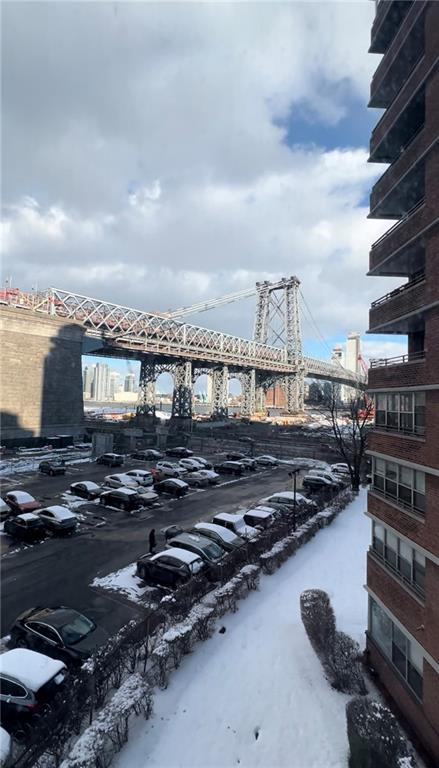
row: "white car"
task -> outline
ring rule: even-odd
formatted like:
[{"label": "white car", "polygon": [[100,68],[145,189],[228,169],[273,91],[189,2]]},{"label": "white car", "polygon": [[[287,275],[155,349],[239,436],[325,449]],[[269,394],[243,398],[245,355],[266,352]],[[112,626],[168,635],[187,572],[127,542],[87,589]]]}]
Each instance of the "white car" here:
[{"label": "white car", "polygon": [[242,546],[244,542],[243,538],[235,534],[235,533],[224,526],[201,521],[194,526],[195,529],[207,537],[210,538],[220,545],[225,551],[230,552],[235,550]]},{"label": "white car", "polygon": [[257,507],[246,510],[243,514],[244,519],[246,524],[252,527],[264,529],[268,527],[274,523],[277,516],[276,514],[276,510],[260,506],[262,507]]},{"label": "white car", "polygon": [[208,483],[213,485],[214,484],[218,483],[220,479],[220,475],[213,470],[207,469],[202,469],[197,471],[197,474],[207,479]]},{"label": "white car", "polygon": [[262,466],[277,466],[278,464],[278,459],[270,455],[263,455],[255,457],[255,459],[256,463]]},{"label": "white car", "polygon": [[184,458],[179,460],[178,465],[189,472],[196,471],[205,467],[203,464],[197,460],[193,458]]},{"label": "white car", "polygon": [[344,463],[335,463],[337,464],[332,464],[330,468],[332,472],[343,474],[350,474],[348,465]]},{"label": "white car", "polygon": [[296,505],[301,505],[305,504],[312,505],[316,503],[309,499],[299,492],[294,493],[293,491],[282,491],[273,494],[260,500],[260,504],[272,504],[283,505],[287,507],[294,507],[294,496],[296,500]]},{"label": "white car", "polygon": [[[15,648],[0,655],[0,668],[2,716],[16,718],[19,711],[23,716],[27,713],[29,718],[34,712],[38,713],[39,704],[50,701],[67,679],[67,667],[61,660],[52,658],[44,654],[25,648]],[[8,684],[9,692],[5,689]]]},{"label": "white car", "polygon": [[341,486],[344,484],[344,480],[340,476],[335,474],[331,472],[320,470],[310,470],[308,475],[318,477],[323,477],[337,486]]},{"label": "white car", "polygon": [[124,487],[137,489],[140,483],[133,477],[125,473],[119,473],[117,474],[109,475],[104,478],[104,481],[107,486],[114,488],[119,488]]},{"label": "white car", "polygon": [[153,477],[151,472],[144,470],[138,469],[134,469],[128,471],[124,474],[129,477],[131,477],[136,480],[137,483],[142,486],[149,486],[153,484]]},{"label": "white car", "polygon": [[164,460],[157,462],[156,467],[164,476],[174,478],[183,477],[187,474],[187,470],[178,464],[173,462]]},{"label": "white car", "polygon": [[189,486],[199,488],[206,486],[210,483],[207,477],[205,477],[202,471],[190,471],[185,477],[185,481]]},{"label": "white car", "polygon": [[208,469],[212,469],[212,463],[205,459],[205,458],[197,456],[196,456],[191,457],[191,458],[201,464],[202,464],[203,468]]},{"label": "white car", "polygon": [[247,525],[242,514],[218,513],[212,520],[212,524],[221,525],[242,538],[249,539],[256,537],[258,535],[259,531],[254,527]]},{"label": "white car", "polygon": [[148,489],[144,487],[138,487],[137,492],[137,494],[144,504],[149,505],[155,503],[159,499],[159,495],[153,490]]},{"label": "white car", "polygon": [[44,524],[47,530],[61,534],[71,534],[76,529],[78,522],[77,516],[66,507],[59,505],[53,505],[42,509],[37,512],[38,516]]}]

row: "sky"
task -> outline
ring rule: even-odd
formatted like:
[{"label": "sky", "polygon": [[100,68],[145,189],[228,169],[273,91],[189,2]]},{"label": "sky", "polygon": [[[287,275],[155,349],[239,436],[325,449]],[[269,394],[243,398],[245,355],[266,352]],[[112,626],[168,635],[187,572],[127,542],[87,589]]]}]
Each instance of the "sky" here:
[{"label": "sky", "polygon": [[[367,163],[370,130],[382,112],[367,109],[369,83],[380,56],[367,53],[375,4],[367,0],[357,2],[225,3],[3,2],[2,7],[2,214],[3,278],[24,289],[56,287],[150,311],[180,307],[252,286],[257,281],[296,274],[325,344],[304,313],[301,322],[306,354],[327,358],[331,347],[353,330],[367,331],[369,303],[398,285],[394,278],[366,278],[370,245],[392,222],[367,220],[369,189],[386,167]],[[189,322],[250,338],[253,330],[254,297],[188,318]],[[406,350],[404,337],[367,336],[363,344],[366,357],[398,355]]]}]

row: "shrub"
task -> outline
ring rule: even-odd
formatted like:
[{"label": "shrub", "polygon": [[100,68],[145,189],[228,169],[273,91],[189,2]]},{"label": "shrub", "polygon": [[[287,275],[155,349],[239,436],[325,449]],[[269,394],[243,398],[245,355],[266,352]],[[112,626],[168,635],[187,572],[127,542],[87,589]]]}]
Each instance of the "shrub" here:
[{"label": "shrub", "polygon": [[319,656],[324,658],[332,649],[334,641],[335,629],[335,618],[333,610],[331,606],[329,597],[326,592],[318,589],[311,589],[303,592],[300,597],[301,618],[310,641],[314,649]]},{"label": "shrub", "polygon": [[364,695],[367,693],[363,677],[359,660],[361,651],[358,643],[345,633],[340,631],[336,631],[333,637],[333,642],[332,646],[325,655],[325,660],[324,665],[331,683],[334,688],[345,693]]},{"label": "shrub", "polygon": [[416,768],[416,764],[411,754],[407,743],[392,712],[386,707],[378,702],[369,700],[363,697],[357,697],[348,702],[346,709],[347,729],[350,751],[349,768],[403,768]]}]

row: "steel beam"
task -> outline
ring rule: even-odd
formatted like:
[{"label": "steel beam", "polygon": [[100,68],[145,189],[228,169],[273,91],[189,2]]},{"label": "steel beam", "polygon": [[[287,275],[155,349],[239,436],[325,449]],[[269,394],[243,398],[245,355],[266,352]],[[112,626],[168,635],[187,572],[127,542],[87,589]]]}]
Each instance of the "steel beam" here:
[{"label": "steel beam", "polygon": [[173,393],[172,410],[171,419],[188,419],[192,418],[192,398],[193,394],[192,381],[192,364],[189,360],[176,364],[175,369],[174,388]]},{"label": "steel beam", "polygon": [[228,366],[223,366],[213,369],[212,386],[212,417],[216,419],[226,419],[228,416],[228,403],[229,383]]},{"label": "steel beam", "polygon": [[155,383],[157,374],[155,368],[155,358],[151,355],[142,358],[141,363],[139,385],[139,393],[136,411],[137,416],[155,416]]}]

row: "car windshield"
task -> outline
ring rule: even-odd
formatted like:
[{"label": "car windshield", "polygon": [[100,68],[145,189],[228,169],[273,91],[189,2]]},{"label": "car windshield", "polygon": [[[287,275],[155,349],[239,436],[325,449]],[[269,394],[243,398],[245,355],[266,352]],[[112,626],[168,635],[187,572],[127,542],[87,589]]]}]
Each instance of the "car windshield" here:
[{"label": "car windshield", "polygon": [[222,550],[218,545],[213,542],[211,544],[203,546],[203,550],[206,554],[209,559],[219,559],[222,555]]},{"label": "car windshield", "polygon": [[62,638],[66,644],[73,645],[79,642],[91,633],[96,627],[95,623],[81,615],[77,615],[68,623],[59,628]]}]

